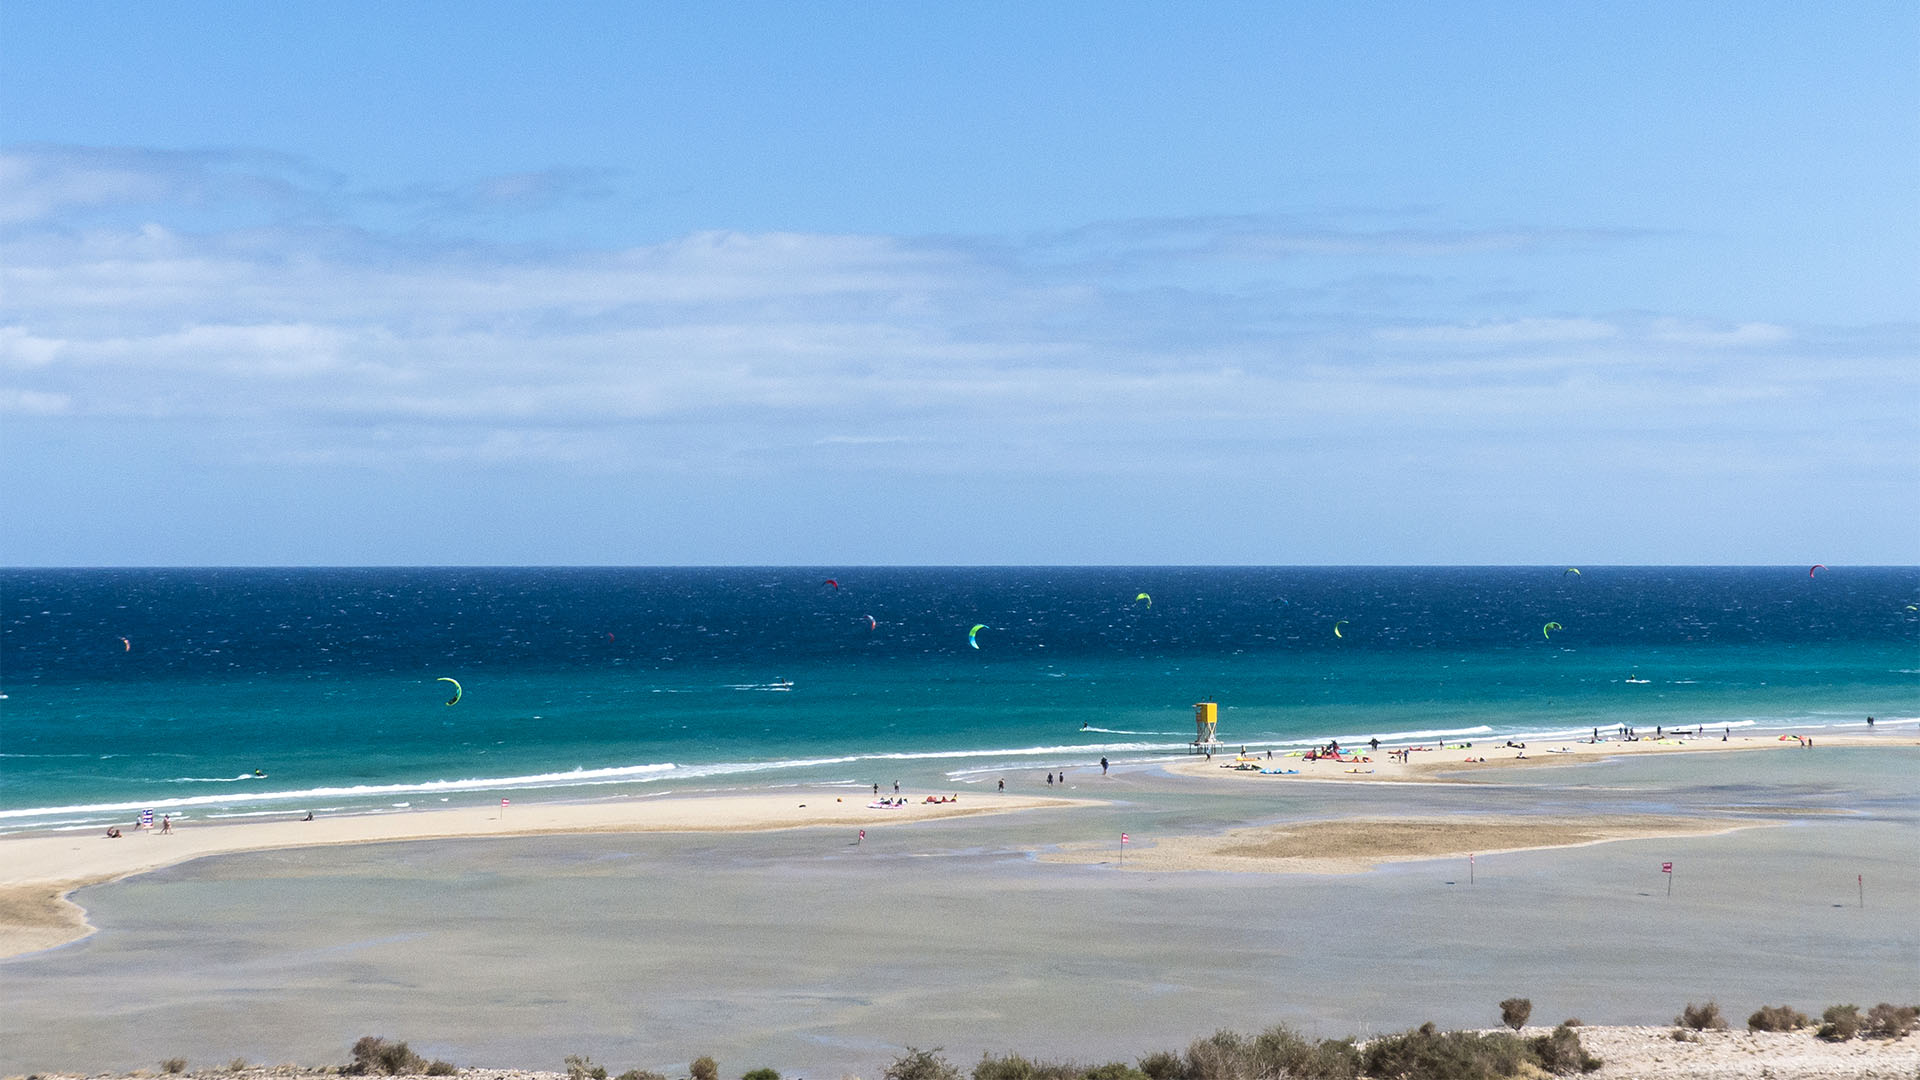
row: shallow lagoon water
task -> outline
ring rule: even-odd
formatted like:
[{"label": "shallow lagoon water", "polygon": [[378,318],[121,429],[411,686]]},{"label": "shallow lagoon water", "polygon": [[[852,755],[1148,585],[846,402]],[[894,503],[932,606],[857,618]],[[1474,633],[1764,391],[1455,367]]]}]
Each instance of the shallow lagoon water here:
[{"label": "shallow lagoon water", "polygon": [[[456,1062],[557,1068],[566,1053],[669,1072],[705,1052],[737,1072],[765,1064],[791,1075],[875,1075],[903,1046],[940,1046],[963,1065],[986,1050],[1109,1061],[1178,1045],[1223,1026],[1248,1031],[1282,1020],[1319,1036],[1494,1021],[1502,997],[1531,996],[1538,1018],[1659,1024],[1688,1002],[1714,997],[1736,1018],[1765,1002],[1811,1010],[1840,1001],[1910,1000],[1920,993],[1920,802],[1911,791],[1920,749],[1835,750],[1638,759],[1505,775],[1488,784],[1407,786],[1181,781],[1149,769],[1074,779],[1072,792],[1106,799],[1099,807],[873,829],[862,846],[837,829],[754,834],[557,837],[385,845],[217,857],[78,893],[103,931],[77,944],[0,965],[0,1069],[132,1068],[170,1057],[338,1062],[360,1034],[385,1034]],[[1470,887],[1459,859],[1397,864],[1356,876],[1152,873],[1035,861],[1032,847],[1109,842],[1124,828],[1141,844],[1181,831],[1341,815],[1648,812],[1768,822],[1728,834],[1480,857]],[[1677,865],[1670,899],[1659,863]],[[1866,906],[1857,906],[1855,874],[1866,879]]]}]

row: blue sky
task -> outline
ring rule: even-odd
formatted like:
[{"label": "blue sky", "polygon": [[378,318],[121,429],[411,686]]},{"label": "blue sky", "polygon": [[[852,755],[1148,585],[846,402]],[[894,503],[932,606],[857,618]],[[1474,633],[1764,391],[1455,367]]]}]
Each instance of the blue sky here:
[{"label": "blue sky", "polygon": [[77,4],[8,0],[0,18],[0,553],[5,564],[1422,563],[1914,563],[1920,554],[1920,16],[1915,5],[373,4]]}]

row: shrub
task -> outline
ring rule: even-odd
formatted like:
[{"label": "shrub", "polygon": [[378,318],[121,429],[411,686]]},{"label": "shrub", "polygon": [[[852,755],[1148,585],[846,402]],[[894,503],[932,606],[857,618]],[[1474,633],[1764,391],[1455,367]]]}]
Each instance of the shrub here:
[{"label": "shrub", "polygon": [[616,1080],[668,1080],[665,1076],[649,1071],[635,1068],[621,1074]]},{"label": "shrub", "polygon": [[1114,1062],[1101,1065],[1084,1071],[1080,1080],[1149,1080],[1146,1073],[1120,1062]]},{"label": "shrub", "polygon": [[163,1072],[170,1075],[176,1075],[185,1071],[187,1063],[186,1058],[174,1057],[161,1062],[160,1066]]},{"label": "shrub", "polygon": [[1809,1022],[1808,1017],[1789,1006],[1763,1006],[1747,1019],[1748,1030],[1772,1032],[1792,1031],[1806,1026]]},{"label": "shrub", "polygon": [[425,1074],[429,1076],[449,1076],[456,1075],[458,1070],[453,1064],[444,1060],[435,1059],[426,1066]]},{"label": "shrub", "polygon": [[1868,1034],[1880,1038],[1897,1039],[1909,1034],[1920,1020],[1920,1006],[1897,1006],[1883,1002],[1870,1009],[1866,1015],[1865,1029]]},{"label": "shrub", "polygon": [[884,1080],[962,1080],[962,1075],[958,1069],[940,1055],[940,1047],[924,1051],[908,1046],[905,1053],[894,1060],[883,1073]]},{"label": "shrub", "polygon": [[228,1071],[237,1073],[245,1070],[249,1068],[249,1063],[244,1057],[236,1057],[230,1061],[227,1067]]},{"label": "shrub", "polygon": [[1583,1021],[1577,1017],[1564,1019],[1561,1026],[1575,1028],[1583,1026]]},{"label": "shrub", "polygon": [[405,1042],[389,1043],[383,1037],[364,1036],[355,1043],[351,1051],[353,1060],[342,1072],[355,1075],[416,1075],[424,1071],[427,1062],[411,1050]]},{"label": "shrub", "polygon": [[[1037,1063],[1015,1053],[1001,1057],[984,1054],[972,1072],[973,1080],[1080,1080],[1087,1071],[1079,1066],[1067,1063]],[[1123,1070],[1130,1071],[1124,1066],[1118,1066]]]},{"label": "shrub", "polygon": [[764,1067],[748,1071],[743,1075],[742,1080],[781,1080],[780,1075],[777,1070],[768,1067]]},{"label": "shrub", "polygon": [[1522,1039],[1506,1033],[1438,1032],[1430,1021],[1415,1031],[1373,1040],[1361,1054],[1365,1075],[1406,1080],[1497,1080],[1520,1072],[1523,1064],[1536,1064]]},{"label": "shrub", "polygon": [[1670,1038],[1675,1042],[1697,1043],[1701,1041],[1698,1035],[1682,1027],[1676,1027],[1671,1033]]},{"label": "shrub", "polygon": [[710,1056],[704,1055],[690,1062],[690,1080],[718,1080],[718,1066],[716,1060]]},{"label": "shrub", "polygon": [[607,1080],[607,1069],[591,1062],[590,1058],[582,1055],[568,1055],[563,1059],[569,1080]]},{"label": "shrub", "polygon": [[1350,1040],[1332,1040],[1310,1041],[1285,1025],[1275,1025],[1256,1037],[1248,1047],[1250,1072],[1256,1077],[1299,1077],[1317,1080],[1351,1080],[1359,1075],[1360,1055]]},{"label": "shrub", "polygon": [[1251,1071],[1246,1068],[1244,1059],[1248,1056],[1241,1037],[1237,1033],[1223,1029],[1206,1038],[1193,1040],[1186,1052],[1182,1072],[1183,1080],[1251,1080]]},{"label": "shrub", "polygon": [[1689,1002],[1684,1008],[1682,1012],[1674,1021],[1676,1025],[1697,1031],[1706,1030],[1726,1030],[1727,1025],[1716,1002],[1710,1000],[1701,1006]]},{"label": "shrub", "polygon": [[1859,1033],[1863,1024],[1857,1005],[1847,1004],[1830,1006],[1822,1014],[1823,1023],[1815,1035],[1822,1040],[1833,1042],[1840,1042],[1852,1039]]},{"label": "shrub", "polygon": [[1601,1060],[1587,1052],[1575,1031],[1563,1023],[1547,1035],[1534,1037],[1528,1041],[1528,1046],[1542,1069],[1557,1075],[1592,1072],[1601,1067]]},{"label": "shrub", "polygon": [[1531,999],[1514,997],[1499,1002],[1503,1024],[1517,1031],[1524,1027],[1531,1014]]},{"label": "shrub", "polygon": [[1165,1051],[1157,1051],[1140,1058],[1137,1064],[1138,1070],[1152,1080],[1183,1080],[1183,1066],[1178,1054]]}]

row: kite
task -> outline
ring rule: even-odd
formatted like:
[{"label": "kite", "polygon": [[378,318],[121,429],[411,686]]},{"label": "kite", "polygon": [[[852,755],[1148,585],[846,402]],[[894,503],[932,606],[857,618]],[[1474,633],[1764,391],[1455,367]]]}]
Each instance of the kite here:
[{"label": "kite", "polygon": [[1550,641],[1550,631],[1565,629],[1561,624],[1556,621],[1547,623],[1542,627],[1543,637]]},{"label": "kite", "polygon": [[454,696],[444,703],[448,706],[452,706],[456,704],[460,701],[463,694],[463,690],[460,683],[456,680],[448,677],[441,677],[435,681],[446,682],[452,684],[454,688]]},{"label": "kite", "polygon": [[1822,569],[1827,569],[1823,564],[1816,564],[1809,569],[1809,578],[1813,578],[1815,576],[1815,572]]},{"label": "kite", "polygon": [[1568,575],[1581,576],[1581,572],[1578,568],[1568,567],[1563,573],[1563,577]]},{"label": "kite", "polygon": [[831,586],[837,590],[840,589],[840,585],[836,579],[827,579],[824,581],[824,585]]},{"label": "kite", "polygon": [[126,637],[123,636],[119,638],[123,644],[123,651],[130,652],[131,648],[130,640]]},{"label": "kite", "polygon": [[977,650],[979,647],[976,637],[979,630],[988,628],[986,624],[976,624],[969,631],[968,638],[970,646]]},{"label": "kite", "polygon": [[870,625],[868,629],[872,630],[877,629],[877,621],[869,613],[867,616]]},{"label": "kite", "polygon": [[1142,601],[1146,601],[1148,608],[1152,608],[1152,600],[1149,594],[1145,592],[1140,592],[1135,598],[1135,602]]},{"label": "kite", "polygon": [[1334,635],[1338,638],[1343,638],[1340,628],[1342,624],[1347,624],[1351,620],[1339,620],[1334,625],[1333,629]]}]

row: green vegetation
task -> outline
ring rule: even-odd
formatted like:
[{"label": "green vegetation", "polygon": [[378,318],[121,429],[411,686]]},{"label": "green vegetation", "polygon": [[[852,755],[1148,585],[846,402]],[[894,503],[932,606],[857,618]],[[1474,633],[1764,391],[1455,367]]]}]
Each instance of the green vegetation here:
[{"label": "green vegetation", "polygon": [[1529,1048],[1543,1069],[1556,1075],[1592,1072],[1601,1067],[1601,1060],[1588,1053],[1571,1025],[1563,1023],[1546,1036],[1538,1036],[1528,1040]]},{"label": "green vegetation", "polygon": [[382,1037],[364,1036],[352,1048],[352,1061],[340,1070],[347,1075],[453,1075],[457,1070],[451,1063],[437,1060],[430,1062],[411,1050],[404,1041],[390,1043]]},{"label": "green vegetation", "polygon": [[1779,1006],[1763,1006],[1749,1017],[1747,1023],[1749,1030],[1754,1031],[1776,1032],[1797,1030],[1808,1025],[1810,1021],[1806,1015],[1786,1005]]},{"label": "green vegetation", "polygon": [[1899,1039],[1911,1033],[1920,1021],[1920,1006],[1898,1006],[1883,1002],[1874,1006],[1862,1017],[1858,1006],[1850,1004],[1829,1006],[1822,1014],[1822,1024],[1816,1033],[1818,1038],[1832,1042],[1847,1041],[1856,1037]]},{"label": "green vegetation", "polygon": [[1823,1024],[1817,1032],[1817,1037],[1825,1041],[1838,1042],[1850,1040],[1856,1036],[1863,1026],[1858,1007],[1852,1004],[1830,1006],[1822,1014]]},{"label": "green vegetation", "polygon": [[606,1068],[594,1064],[591,1059],[583,1055],[567,1055],[563,1060],[569,1080],[607,1080],[608,1074]]},{"label": "green vegetation", "polygon": [[718,1066],[716,1060],[710,1056],[704,1055],[693,1060],[689,1066],[690,1080],[718,1080]]},{"label": "green vegetation", "polygon": [[[1183,1053],[1158,1052],[1142,1057],[1133,1067],[1119,1062],[1096,1065],[1032,1060],[1018,1054],[984,1055],[972,1071],[970,1080],[1258,1080],[1284,1077],[1293,1080],[1360,1080],[1369,1076],[1400,1080],[1499,1080],[1519,1076],[1568,1075],[1594,1071],[1601,1063],[1586,1052],[1573,1028],[1562,1024],[1547,1035],[1525,1038],[1509,1034],[1441,1032],[1430,1023],[1413,1032],[1376,1039],[1363,1050],[1350,1039],[1310,1039],[1281,1024],[1250,1038],[1225,1029],[1191,1043]],[[933,1051],[910,1050],[887,1069],[886,1080],[959,1080],[959,1072]]]},{"label": "green vegetation", "polygon": [[1530,999],[1517,997],[1504,1000],[1499,1003],[1503,1024],[1517,1031],[1524,1027],[1530,1016],[1532,1007]]},{"label": "green vegetation", "polygon": [[888,1066],[883,1075],[884,1080],[961,1080],[961,1071],[940,1055],[940,1048],[924,1051],[909,1046],[905,1053]]},{"label": "green vegetation", "polygon": [[1710,1000],[1701,1006],[1689,1002],[1674,1022],[1678,1026],[1696,1031],[1709,1030],[1725,1030],[1728,1026],[1716,1002]]},{"label": "green vegetation", "polygon": [[661,1074],[635,1068],[620,1074],[617,1080],[668,1080]]},{"label": "green vegetation", "polygon": [[777,1070],[766,1067],[750,1070],[742,1076],[741,1080],[781,1080],[780,1075]]},{"label": "green vegetation", "polygon": [[227,1067],[228,1071],[237,1073],[246,1070],[250,1065],[244,1057],[236,1057],[230,1061]]},{"label": "green vegetation", "polygon": [[352,1062],[342,1070],[350,1075],[415,1075],[424,1071],[426,1061],[411,1050],[405,1041],[390,1043],[381,1037],[363,1036],[351,1049]]},{"label": "green vegetation", "polygon": [[170,1075],[176,1075],[184,1072],[187,1065],[187,1059],[179,1057],[174,1057],[161,1062],[160,1067],[163,1072]]},{"label": "green vegetation", "polygon": [[1898,1006],[1883,1002],[1869,1010],[1866,1017],[1866,1032],[1873,1037],[1893,1039],[1903,1038],[1912,1031],[1920,1020],[1920,1008],[1912,1005]]}]

